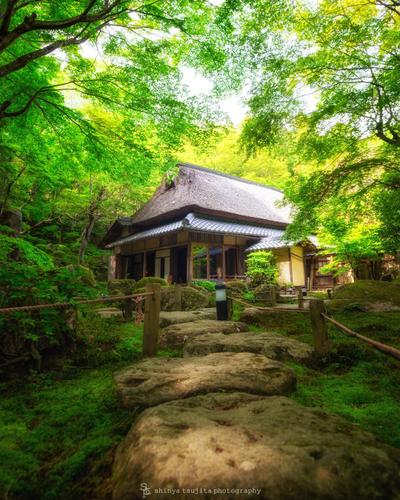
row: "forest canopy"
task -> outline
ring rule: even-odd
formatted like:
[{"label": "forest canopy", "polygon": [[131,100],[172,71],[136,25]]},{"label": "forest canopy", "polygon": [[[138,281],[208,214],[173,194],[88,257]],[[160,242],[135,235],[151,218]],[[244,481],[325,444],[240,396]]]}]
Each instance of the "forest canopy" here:
[{"label": "forest canopy", "polygon": [[[14,234],[37,256],[37,264],[43,273],[41,254],[55,268],[72,264],[90,266],[99,278],[105,279],[106,253],[97,247],[108,226],[118,216],[131,214],[151,196],[164,173],[173,170],[177,160],[190,161],[283,189],[295,215],[286,237],[296,240],[316,233],[325,247],[335,250],[339,261],[356,267],[358,260],[400,251],[400,168],[397,151],[400,145],[399,112],[399,5],[393,1],[323,0],[319,1],[257,0],[135,2],[128,0],[80,0],[72,3],[12,0],[3,2],[0,14],[0,145],[0,223],[3,228],[2,245],[7,249]],[[233,127],[219,106],[222,98],[234,94],[239,95],[247,109],[247,117],[239,127]],[[184,68],[191,68],[211,83],[211,91],[194,95],[184,83]],[[36,266],[34,258],[26,264]]]}]

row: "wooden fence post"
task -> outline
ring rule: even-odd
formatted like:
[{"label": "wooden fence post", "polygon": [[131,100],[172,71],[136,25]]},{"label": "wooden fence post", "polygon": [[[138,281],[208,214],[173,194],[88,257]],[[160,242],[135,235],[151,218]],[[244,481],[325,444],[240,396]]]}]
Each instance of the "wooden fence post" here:
[{"label": "wooden fence post", "polygon": [[152,293],[152,295],[146,296],[145,301],[144,325],[143,342],[143,356],[153,357],[157,354],[160,318],[160,307],[161,285],[157,283],[150,283],[146,285],[146,293]]},{"label": "wooden fence post", "polygon": [[182,286],[179,284],[175,284],[174,287],[174,294],[175,310],[177,311],[181,311],[182,309]]},{"label": "wooden fence post", "polygon": [[133,318],[134,302],[132,298],[124,300],[122,308],[123,316],[123,317],[125,321],[131,321]]},{"label": "wooden fence post", "polygon": [[327,323],[325,319],[322,315],[322,313],[326,314],[326,310],[325,305],[323,300],[317,299],[315,300],[310,300],[310,312],[311,324],[313,336],[314,347],[315,353],[319,356],[325,356],[330,350],[330,344],[329,340],[328,335]]},{"label": "wooden fence post", "polygon": [[304,309],[304,302],[303,291],[300,287],[300,289],[298,289],[298,308],[300,309]]}]

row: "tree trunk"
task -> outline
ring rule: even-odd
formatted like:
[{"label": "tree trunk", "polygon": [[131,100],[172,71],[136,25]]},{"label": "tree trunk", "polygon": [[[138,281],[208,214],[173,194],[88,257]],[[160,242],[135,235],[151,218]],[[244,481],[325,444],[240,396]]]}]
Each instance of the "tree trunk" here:
[{"label": "tree trunk", "polygon": [[78,264],[81,265],[83,264],[86,250],[89,243],[90,242],[93,229],[96,222],[100,218],[99,209],[101,204],[105,197],[106,192],[104,187],[101,187],[95,199],[93,199],[88,208],[88,213],[87,211],[88,218],[87,222],[81,234],[80,239],[80,246],[78,256]]}]

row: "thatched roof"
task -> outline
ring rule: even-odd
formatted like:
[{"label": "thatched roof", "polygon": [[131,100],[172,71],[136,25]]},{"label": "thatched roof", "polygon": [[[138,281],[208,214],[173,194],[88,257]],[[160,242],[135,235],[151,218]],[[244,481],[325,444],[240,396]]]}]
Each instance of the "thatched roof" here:
[{"label": "thatched roof", "polygon": [[167,219],[183,216],[190,212],[201,213],[236,220],[259,223],[274,226],[286,226],[289,222],[289,208],[276,206],[283,198],[282,192],[277,189],[195,165],[182,163],[179,166],[179,173],[171,183],[164,181],[147,204],[142,207],[132,218],[132,225],[147,226],[156,224]]}]

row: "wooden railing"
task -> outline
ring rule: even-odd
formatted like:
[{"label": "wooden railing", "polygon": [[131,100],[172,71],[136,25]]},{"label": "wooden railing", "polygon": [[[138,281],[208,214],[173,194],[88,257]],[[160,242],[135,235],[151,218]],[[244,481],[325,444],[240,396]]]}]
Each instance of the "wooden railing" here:
[{"label": "wooden railing", "polygon": [[[357,333],[328,315],[326,309],[325,304],[323,300],[314,298],[304,299],[300,291],[298,297],[298,308],[272,307],[257,306],[252,304],[247,303],[233,296],[228,298],[247,307],[252,307],[263,311],[279,313],[285,312],[309,314],[310,318],[313,340],[315,354],[320,357],[326,356],[331,350],[331,343],[328,334],[328,323],[333,324],[340,331],[369,345],[383,353],[400,361],[400,350],[392,346],[387,345]],[[309,310],[304,309],[304,300],[309,301]]]},{"label": "wooden railing", "polygon": [[[161,288],[160,284],[154,283],[146,284],[146,292],[127,295],[104,297],[94,299],[76,300],[69,302],[64,302],[29,305],[13,307],[0,308],[0,314],[10,314],[20,312],[30,312],[47,309],[75,309],[79,306],[115,302],[123,302],[123,318],[128,321],[133,319],[133,313],[136,305],[140,304],[144,299],[145,303],[143,318],[144,326],[142,356],[155,356],[157,352],[160,320],[160,310]],[[0,368],[7,365],[30,358],[26,355],[2,364]]]}]

